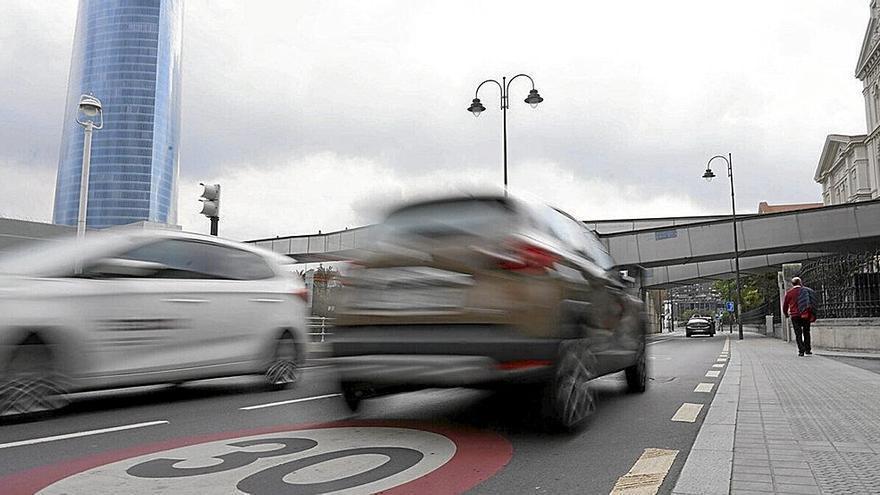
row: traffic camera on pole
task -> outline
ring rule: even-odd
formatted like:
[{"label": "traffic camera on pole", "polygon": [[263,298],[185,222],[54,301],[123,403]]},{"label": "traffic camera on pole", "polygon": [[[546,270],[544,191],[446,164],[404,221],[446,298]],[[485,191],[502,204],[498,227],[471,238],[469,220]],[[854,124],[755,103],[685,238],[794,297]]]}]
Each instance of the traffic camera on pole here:
[{"label": "traffic camera on pole", "polygon": [[208,217],[211,221],[211,235],[218,235],[219,214],[220,202],[220,184],[214,184],[211,185],[200,183],[203,187],[202,195],[199,199],[203,204],[202,209],[200,213]]}]

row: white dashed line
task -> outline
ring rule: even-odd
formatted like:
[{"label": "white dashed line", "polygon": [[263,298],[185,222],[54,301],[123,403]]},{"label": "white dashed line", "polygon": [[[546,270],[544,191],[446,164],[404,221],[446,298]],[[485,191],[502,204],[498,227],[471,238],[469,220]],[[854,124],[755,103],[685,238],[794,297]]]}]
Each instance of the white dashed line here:
[{"label": "white dashed line", "polygon": [[649,448],[645,450],[627,474],[619,478],[609,495],[617,495],[656,494],[672,465],[678,452],[677,450],[670,450]]},{"label": "white dashed line", "polygon": [[705,376],[708,377],[714,378],[719,376],[720,375],[720,371],[716,370],[711,370],[707,372]]},{"label": "white dashed line", "polygon": [[318,396],[301,398],[263,404],[249,406],[238,408],[241,410],[253,410],[277,406],[285,405],[302,402],[324,399],[334,397],[338,397],[342,394],[334,393],[336,394],[329,394]]},{"label": "white dashed line", "polygon": [[55,441],[95,435],[106,433],[121,431],[165,424],[170,424],[167,420],[146,422],[120,426],[106,428],[65,434],[19,441],[0,444],[0,449],[51,442]]},{"label": "white dashed line", "polygon": [[706,393],[710,393],[715,385],[712,383],[699,383],[695,389],[694,388],[694,392]]},{"label": "white dashed line", "polygon": [[703,407],[703,404],[689,403],[683,403],[682,405],[671,419],[672,421],[681,422],[695,422],[698,415]]},{"label": "white dashed line", "polygon": [[717,363],[712,365],[713,368],[722,368],[726,365],[719,363]]}]

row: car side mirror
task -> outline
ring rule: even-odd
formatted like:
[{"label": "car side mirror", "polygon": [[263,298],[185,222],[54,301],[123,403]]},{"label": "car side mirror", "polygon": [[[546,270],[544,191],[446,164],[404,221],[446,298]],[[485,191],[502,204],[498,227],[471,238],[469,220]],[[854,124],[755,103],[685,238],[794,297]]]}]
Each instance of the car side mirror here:
[{"label": "car side mirror", "polygon": [[104,258],[95,262],[84,270],[84,275],[92,277],[148,277],[168,268],[164,264],[153,262],[137,260],[132,260],[120,258]]}]

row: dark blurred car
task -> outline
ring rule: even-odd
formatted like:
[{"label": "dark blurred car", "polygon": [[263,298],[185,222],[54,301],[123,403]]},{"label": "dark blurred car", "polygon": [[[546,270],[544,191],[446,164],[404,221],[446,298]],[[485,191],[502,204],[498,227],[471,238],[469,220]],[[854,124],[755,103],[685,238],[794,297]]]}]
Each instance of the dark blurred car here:
[{"label": "dark blurred car", "polygon": [[379,227],[375,244],[348,270],[337,313],[333,353],[341,378],[341,387],[348,405],[355,411],[361,400],[378,395],[432,387],[491,387],[521,386],[539,395],[543,414],[554,425],[568,430],[580,427],[596,408],[592,379],[625,369],[629,390],[642,393],[646,387],[645,328],[640,300],[627,293],[619,270],[596,235],[573,217],[545,205],[502,196],[458,197],[412,204],[393,211]]},{"label": "dark blurred car", "polygon": [[686,337],[690,337],[695,334],[702,334],[712,336],[716,334],[715,322],[713,318],[708,316],[693,315],[686,324]]}]

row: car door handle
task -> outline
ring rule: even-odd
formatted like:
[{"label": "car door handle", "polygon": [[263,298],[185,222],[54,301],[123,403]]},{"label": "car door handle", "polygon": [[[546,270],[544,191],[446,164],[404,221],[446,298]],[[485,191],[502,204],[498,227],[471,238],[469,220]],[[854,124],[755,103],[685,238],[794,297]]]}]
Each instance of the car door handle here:
[{"label": "car door handle", "polygon": [[280,303],[284,301],[282,299],[272,298],[253,298],[248,300],[251,302],[274,303]]},{"label": "car door handle", "polygon": [[182,298],[168,298],[160,300],[163,302],[180,303],[205,303],[210,302],[206,299]]}]

